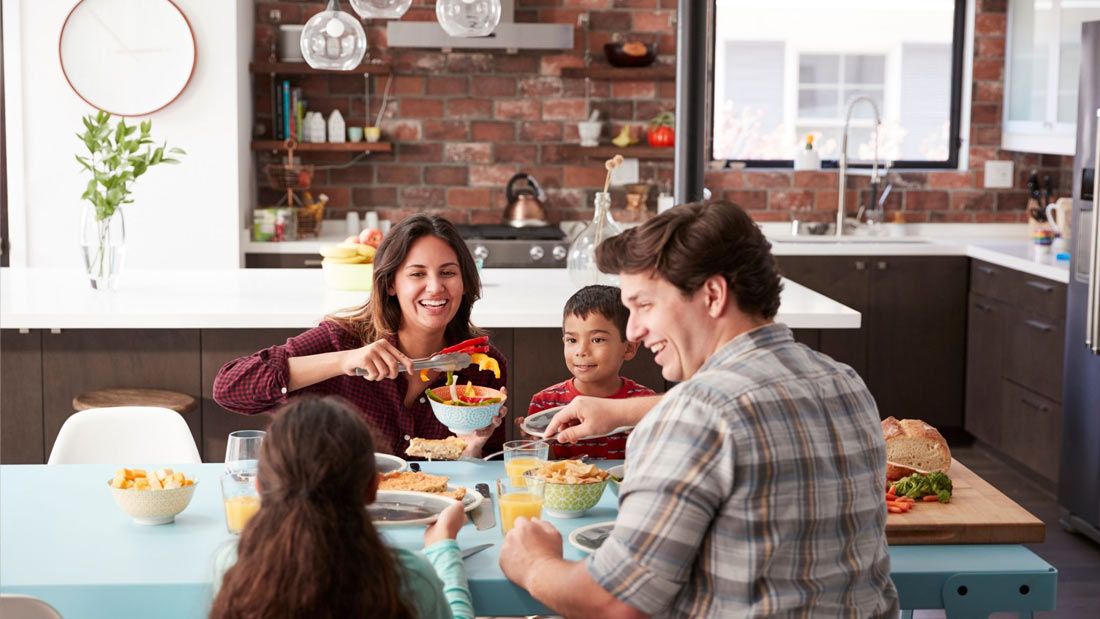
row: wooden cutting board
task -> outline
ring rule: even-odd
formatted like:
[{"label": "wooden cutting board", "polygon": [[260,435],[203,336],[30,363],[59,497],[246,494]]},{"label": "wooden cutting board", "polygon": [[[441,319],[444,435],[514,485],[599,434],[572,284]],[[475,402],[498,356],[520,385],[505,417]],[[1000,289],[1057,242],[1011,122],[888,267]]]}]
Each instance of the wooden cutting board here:
[{"label": "wooden cutting board", "polygon": [[886,529],[888,543],[892,545],[945,544],[1007,544],[1044,542],[1045,524],[959,462],[953,459],[948,473],[953,483],[952,500],[946,504],[917,502],[909,512],[900,514],[888,513]]}]

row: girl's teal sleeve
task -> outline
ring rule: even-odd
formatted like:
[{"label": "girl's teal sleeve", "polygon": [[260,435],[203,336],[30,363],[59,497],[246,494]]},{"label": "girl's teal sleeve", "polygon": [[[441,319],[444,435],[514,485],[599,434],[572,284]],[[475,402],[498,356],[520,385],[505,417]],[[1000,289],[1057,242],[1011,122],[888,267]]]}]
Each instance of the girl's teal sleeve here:
[{"label": "girl's teal sleeve", "polygon": [[455,540],[443,540],[424,549],[424,553],[443,583],[443,591],[455,619],[474,619],[474,613],[472,600],[458,545]]}]

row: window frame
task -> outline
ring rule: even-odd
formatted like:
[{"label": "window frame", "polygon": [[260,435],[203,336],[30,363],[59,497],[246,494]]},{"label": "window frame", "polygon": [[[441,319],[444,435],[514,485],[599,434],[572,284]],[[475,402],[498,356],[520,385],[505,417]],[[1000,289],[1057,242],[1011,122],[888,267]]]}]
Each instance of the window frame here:
[{"label": "window frame", "polygon": [[[958,169],[963,144],[962,135],[962,111],[964,60],[964,51],[966,47],[967,8],[968,0],[954,0],[951,60],[951,85],[949,117],[948,156],[947,160],[896,160],[890,162],[890,169]],[[794,159],[714,159],[714,110],[715,74],[717,47],[716,41],[717,9],[713,6],[708,16],[707,33],[707,65],[708,81],[706,113],[706,140],[707,160],[713,165],[720,161],[722,169],[742,168],[746,169],[785,168],[794,169]],[[821,161],[822,169],[836,169],[839,165],[838,159],[823,159]],[[871,163],[856,162],[849,159],[847,166],[851,168],[871,168]],[[799,83],[797,76],[794,81],[796,91]],[[797,99],[798,93],[792,95]]]}]

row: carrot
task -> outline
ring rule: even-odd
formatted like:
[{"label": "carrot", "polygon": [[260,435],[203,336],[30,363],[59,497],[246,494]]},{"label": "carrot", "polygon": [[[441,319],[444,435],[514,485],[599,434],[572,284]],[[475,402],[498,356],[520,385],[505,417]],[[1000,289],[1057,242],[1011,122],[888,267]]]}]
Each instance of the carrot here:
[{"label": "carrot", "polygon": [[888,506],[888,512],[891,513],[904,513],[904,510],[898,507],[892,506]]},{"label": "carrot", "polygon": [[938,502],[939,500],[938,496],[936,495],[928,495],[922,498],[923,503],[924,502]]}]

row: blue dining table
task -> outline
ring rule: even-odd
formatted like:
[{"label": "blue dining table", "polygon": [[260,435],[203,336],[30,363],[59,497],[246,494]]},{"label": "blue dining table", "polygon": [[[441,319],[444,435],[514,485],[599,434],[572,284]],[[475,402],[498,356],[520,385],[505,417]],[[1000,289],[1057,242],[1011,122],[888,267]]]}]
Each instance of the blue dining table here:
[{"label": "blue dining table", "polygon": [[[143,617],[194,618],[207,616],[212,596],[213,559],[220,548],[235,539],[226,529],[219,485],[222,463],[173,466],[198,481],[193,500],[172,524],[153,526],[136,525],[113,501],[107,485],[118,465],[0,465],[0,592],[34,595],[52,604],[66,619]],[[946,608],[949,617],[979,616],[978,612],[1013,611],[1024,613],[1053,609],[1057,574],[1055,569],[1022,545],[931,545],[891,547],[892,575],[899,591],[903,609]],[[502,533],[497,511],[494,527],[480,532],[468,522],[457,538],[462,548],[489,543],[492,547],[465,560],[465,565],[477,615],[519,616],[551,612],[505,578],[498,565]],[[421,464],[425,472],[451,476],[451,483],[472,488],[477,482],[487,482],[495,495],[493,480],[504,476],[503,463],[435,462]],[[572,529],[616,518],[617,498],[608,488],[596,507],[579,519],[546,518],[567,538]],[[410,549],[422,548],[423,526],[381,529],[392,545]],[[586,556],[565,541],[565,558],[579,560]]]}]

